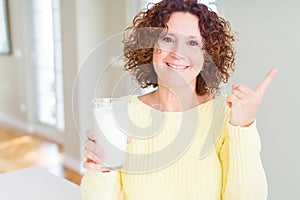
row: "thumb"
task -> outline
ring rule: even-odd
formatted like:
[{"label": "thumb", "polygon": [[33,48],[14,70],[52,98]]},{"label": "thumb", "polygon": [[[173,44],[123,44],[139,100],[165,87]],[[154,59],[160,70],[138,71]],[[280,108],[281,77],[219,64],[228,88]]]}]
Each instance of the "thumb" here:
[{"label": "thumb", "polygon": [[232,86],[232,90],[234,90],[238,88],[240,86],[236,84],[233,84]]},{"label": "thumb", "polygon": [[233,94],[229,94],[226,98],[226,102],[229,107],[231,108],[232,107],[232,103],[233,104],[237,101],[237,97]]}]

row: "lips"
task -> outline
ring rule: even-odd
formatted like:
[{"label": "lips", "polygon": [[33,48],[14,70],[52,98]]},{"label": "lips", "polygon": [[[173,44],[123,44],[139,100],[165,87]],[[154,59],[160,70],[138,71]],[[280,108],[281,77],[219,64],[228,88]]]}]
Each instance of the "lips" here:
[{"label": "lips", "polygon": [[166,63],[167,65],[168,66],[173,69],[179,70],[183,70],[188,68],[190,66],[182,65],[175,65],[177,64]]}]

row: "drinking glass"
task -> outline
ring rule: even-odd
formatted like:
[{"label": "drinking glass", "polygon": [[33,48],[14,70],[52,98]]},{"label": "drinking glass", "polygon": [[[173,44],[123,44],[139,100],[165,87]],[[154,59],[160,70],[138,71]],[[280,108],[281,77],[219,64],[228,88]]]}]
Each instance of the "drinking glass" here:
[{"label": "drinking glass", "polygon": [[118,99],[112,98],[99,98],[92,101],[92,106],[94,122],[94,127],[97,132],[97,134],[95,142],[101,150],[100,155],[102,164],[104,168],[118,170],[122,168],[124,164],[125,158],[127,140],[127,136],[120,126],[118,121],[122,120],[122,115],[126,110],[126,105],[115,103]]}]

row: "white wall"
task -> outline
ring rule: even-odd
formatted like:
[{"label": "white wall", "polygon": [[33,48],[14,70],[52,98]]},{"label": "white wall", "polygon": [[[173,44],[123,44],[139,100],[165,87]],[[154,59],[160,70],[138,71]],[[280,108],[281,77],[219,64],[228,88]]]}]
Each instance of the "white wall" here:
[{"label": "white wall", "polygon": [[64,98],[65,114],[65,123],[64,142],[64,162],[67,166],[76,170],[79,170],[80,166],[79,157],[80,151],[79,144],[79,140],[73,119],[72,94],[73,90],[72,90],[77,71],[78,60],[77,59],[78,53],[77,49],[78,43],[77,45],[76,18],[76,1],[72,0],[62,0],[61,3],[61,9],[62,43],[63,65]]},{"label": "white wall", "polygon": [[257,122],[262,141],[262,157],[267,176],[269,188],[269,200],[294,199],[300,199],[300,192],[298,188],[300,184],[300,175],[299,171],[300,167],[299,154],[300,150],[299,145],[300,138],[298,124],[298,117],[300,110],[300,93],[299,89],[300,81],[299,76],[300,72],[299,55],[298,56],[300,41],[299,37],[300,27],[300,2],[295,0],[277,1],[268,0],[264,1],[253,0],[249,1],[229,0],[225,0],[225,18],[231,22],[233,30],[237,32],[239,41],[236,42],[237,60],[236,64],[237,68],[231,81],[233,83],[245,84],[253,88],[261,81],[270,68],[274,67],[279,69],[278,73],[269,88],[265,96],[257,117]]},{"label": "white wall", "polygon": [[27,92],[26,83],[26,74],[28,70],[29,66],[28,59],[29,55],[30,43],[28,39],[30,33],[28,29],[28,18],[26,17],[29,13],[28,6],[29,5],[27,0],[22,1],[14,0],[9,0],[9,11],[11,35],[11,38],[13,42],[13,53],[10,55],[0,55],[0,118],[11,119],[15,119],[16,123],[22,122],[27,119],[27,115],[26,108],[27,103],[26,90]]}]

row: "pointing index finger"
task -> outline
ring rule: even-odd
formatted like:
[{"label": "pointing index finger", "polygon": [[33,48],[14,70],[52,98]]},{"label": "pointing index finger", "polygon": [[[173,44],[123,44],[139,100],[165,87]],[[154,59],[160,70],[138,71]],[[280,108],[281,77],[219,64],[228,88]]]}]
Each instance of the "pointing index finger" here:
[{"label": "pointing index finger", "polygon": [[278,70],[276,69],[271,69],[261,83],[256,87],[255,91],[260,93],[263,94],[264,94],[267,88],[271,82]]}]

